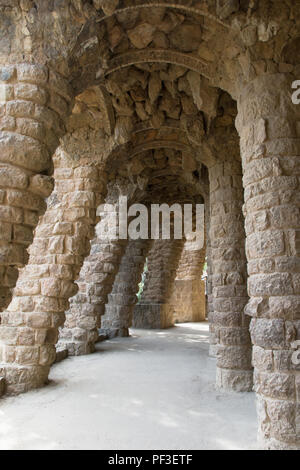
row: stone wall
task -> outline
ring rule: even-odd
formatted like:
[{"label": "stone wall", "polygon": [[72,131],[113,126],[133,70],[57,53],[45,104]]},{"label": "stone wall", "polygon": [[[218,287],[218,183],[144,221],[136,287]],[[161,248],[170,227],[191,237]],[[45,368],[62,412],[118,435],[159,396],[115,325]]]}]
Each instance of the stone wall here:
[{"label": "stone wall", "polygon": [[183,280],[175,279],[173,287],[173,293],[170,302],[173,308],[173,315],[174,323],[191,322],[198,322],[206,320],[206,304],[205,281],[201,280]]},{"label": "stone wall", "polygon": [[176,273],[176,277],[174,281],[170,303],[173,307],[174,322],[196,322],[205,320],[206,316],[206,304],[205,281],[201,279],[205,261],[205,249],[194,251],[189,250],[189,246],[186,243],[181,255]]},{"label": "stone wall", "polygon": [[132,319],[134,307],[137,301],[138,286],[141,280],[142,273],[144,268],[145,261],[149,248],[149,240],[129,240],[126,249],[119,266],[119,270],[114,282],[113,288],[108,297],[108,303],[106,304],[105,313],[101,323],[101,331],[106,335],[110,337],[115,336],[129,336],[129,329],[132,325],[134,319]]},{"label": "stone wall", "polygon": [[133,325],[138,328],[166,328],[172,326],[174,323],[172,306],[169,302],[172,288],[178,264],[183,246],[183,240],[155,240],[148,254],[148,271],[145,279],[144,288],[139,302],[136,306],[134,312],[134,320]]}]

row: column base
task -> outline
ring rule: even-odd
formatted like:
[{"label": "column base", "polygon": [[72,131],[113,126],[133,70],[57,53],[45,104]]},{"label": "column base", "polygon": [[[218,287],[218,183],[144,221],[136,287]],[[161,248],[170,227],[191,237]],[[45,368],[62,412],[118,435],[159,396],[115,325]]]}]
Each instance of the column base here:
[{"label": "column base", "polygon": [[133,318],[133,328],[156,329],[163,329],[168,328],[174,326],[173,315],[173,309],[172,305],[168,304],[146,304],[140,303],[135,306]]},{"label": "column base", "polygon": [[265,450],[300,450],[300,438],[298,442],[294,443],[289,443],[280,441],[274,438],[270,438],[266,439],[258,434],[258,444],[260,449]]},{"label": "column base", "polygon": [[3,393],[6,395],[16,395],[35,389],[42,387],[48,383],[48,375],[50,370],[50,366],[41,366],[37,365],[29,366],[23,366],[12,364],[0,364],[0,375],[4,380]]},{"label": "column base", "polygon": [[77,341],[69,341],[71,342],[60,341],[58,347],[59,345],[59,349],[67,349],[68,353],[68,356],[76,356],[87,355],[93,353],[95,350],[95,346],[94,342],[90,343]]},{"label": "column base", "polygon": [[248,392],[253,391],[253,371],[244,371],[229,369],[225,369],[217,368],[216,379],[216,387],[226,391],[243,392]]},{"label": "column base", "polygon": [[82,327],[68,328],[60,328],[60,332],[59,341],[56,346],[56,350],[64,349],[64,348],[68,350],[68,356],[77,356],[90,354],[94,352],[95,348],[94,344],[98,339],[98,331],[93,322],[93,329],[87,330]]},{"label": "column base", "polygon": [[104,335],[105,339],[111,339],[117,337],[130,337],[129,329],[125,327],[121,328],[101,328],[99,331],[99,335],[100,337]]}]

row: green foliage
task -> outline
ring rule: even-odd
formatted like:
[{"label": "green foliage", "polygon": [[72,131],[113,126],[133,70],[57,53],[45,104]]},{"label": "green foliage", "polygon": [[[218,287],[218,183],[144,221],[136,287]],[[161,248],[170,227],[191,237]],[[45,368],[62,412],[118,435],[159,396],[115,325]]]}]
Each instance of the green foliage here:
[{"label": "green foliage", "polygon": [[146,278],[146,274],[148,271],[148,258],[146,258],[146,259],[142,276],[141,282],[139,284],[139,289],[137,295],[138,300],[139,302],[144,288],[145,278]]}]

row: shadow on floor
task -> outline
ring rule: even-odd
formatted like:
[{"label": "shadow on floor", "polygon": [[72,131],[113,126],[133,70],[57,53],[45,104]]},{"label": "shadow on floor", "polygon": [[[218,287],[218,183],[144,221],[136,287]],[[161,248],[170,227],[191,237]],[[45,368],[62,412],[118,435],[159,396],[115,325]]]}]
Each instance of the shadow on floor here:
[{"label": "shadow on floor", "polygon": [[167,330],[132,330],[131,338],[117,338],[99,343],[95,354],[70,358],[54,366],[50,375],[52,382],[48,387],[16,397],[3,399],[0,403],[0,449],[176,449],[247,449],[256,447],[256,420],[253,393],[232,394],[215,390],[215,359],[208,357],[208,326],[206,322],[193,324],[181,324]]}]

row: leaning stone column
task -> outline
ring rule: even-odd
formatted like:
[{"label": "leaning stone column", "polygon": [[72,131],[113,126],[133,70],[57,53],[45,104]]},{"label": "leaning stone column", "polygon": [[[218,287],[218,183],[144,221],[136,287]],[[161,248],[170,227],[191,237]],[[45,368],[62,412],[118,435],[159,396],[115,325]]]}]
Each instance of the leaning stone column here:
[{"label": "leaning stone column", "polygon": [[238,154],[236,160],[217,163],[209,169],[210,185],[210,233],[212,281],[213,310],[209,315],[209,319],[212,325],[211,332],[217,345],[217,386],[226,389],[238,391],[250,391],[252,387],[251,346],[249,331],[249,318],[243,314],[244,307],[248,300],[246,285],[247,274],[246,269],[245,242],[244,222],[242,211],[243,198],[242,177],[242,169]]},{"label": "leaning stone column", "polygon": [[251,333],[253,346],[253,362],[255,369],[255,388],[258,399],[258,412],[260,427],[259,435],[267,448],[282,449],[300,449],[300,369],[294,342],[300,340],[300,270],[299,266],[300,242],[299,180],[300,172],[300,106],[292,103],[291,96],[292,92],[291,83],[297,78],[287,74],[261,75],[242,89],[238,101],[238,109],[237,128],[240,134],[244,176],[248,271],[249,275],[248,288],[250,299],[245,312],[251,316]]},{"label": "leaning stone column", "polygon": [[111,240],[109,241],[101,240],[97,234],[91,244],[91,250],[82,267],[78,282],[78,293],[70,300],[70,308],[66,313],[66,320],[64,325],[60,330],[60,334],[59,345],[67,347],[69,355],[82,355],[94,352],[96,343],[99,337],[98,330],[101,326],[101,318],[104,314],[108,296],[112,289],[115,277],[118,271],[121,259],[128,240]]},{"label": "leaning stone column", "polygon": [[134,312],[134,318],[133,325],[137,328],[166,328],[173,325],[173,311],[172,306],[168,304],[171,294],[171,292],[184,242],[184,240],[164,240],[160,239],[154,241],[148,255],[148,269],[145,281],[144,289],[139,302],[136,306]]},{"label": "leaning stone column", "polygon": [[121,261],[118,272],[115,279],[112,291],[108,296],[108,302],[105,309],[105,314],[101,321],[101,328],[106,335],[110,337],[121,336],[125,337],[129,336],[129,329],[132,325],[132,320],[133,310],[137,300],[138,286],[141,280],[142,275],[146,258],[150,244],[150,240],[129,240],[124,254]]},{"label": "leaning stone column", "polygon": [[70,163],[65,152],[59,149],[55,159],[56,166],[55,177],[56,183],[54,192],[48,201],[48,207],[36,230],[34,241],[30,249],[29,263],[22,272],[16,286],[13,299],[7,310],[1,314],[0,339],[0,375],[4,377],[7,393],[19,393],[43,385],[47,380],[50,367],[55,359],[55,346],[58,336],[58,327],[64,322],[65,316],[64,312],[68,307],[68,299],[76,293],[77,288],[74,283],[84,259],[90,248],[90,240],[93,235],[93,228],[96,222],[96,208],[103,199],[106,191],[105,174],[92,165],[81,166],[70,158]]},{"label": "leaning stone column", "polygon": [[[70,300],[70,308],[66,313],[66,321],[60,329],[59,342],[59,347],[68,349],[69,355],[82,355],[94,352],[96,343],[99,338],[99,329],[101,325],[101,318],[105,312],[105,306],[108,300],[108,296],[111,292],[128,240],[120,237],[119,230],[119,220],[120,216],[119,197],[130,194],[130,198],[134,196],[137,187],[126,180],[117,179],[107,184],[107,195],[104,204],[97,208],[97,212],[101,219],[96,228],[95,237],[91,243],[91,250],[81,269],[79,278],[77,282],[79,292]],[[109,174],[109,164],[105,170]]]},{"label": "leaning stone column", "polygon": [[7,306],[11,298],[11,290],[16,282],[19,268],[23,267],[28,261],[27,247],[32,243],[33,231],[38,221],[39,216],[44,213],[46,206],[44,200],[51,192],[53,188],[53,180],[48,176],[52,171],[51,157],[58,145],[58,139],[65,133],[64,120],[69,113],[72,100],[72,93],[65,79],[45,66],[24,63],[0,67],[0,311]]}]

